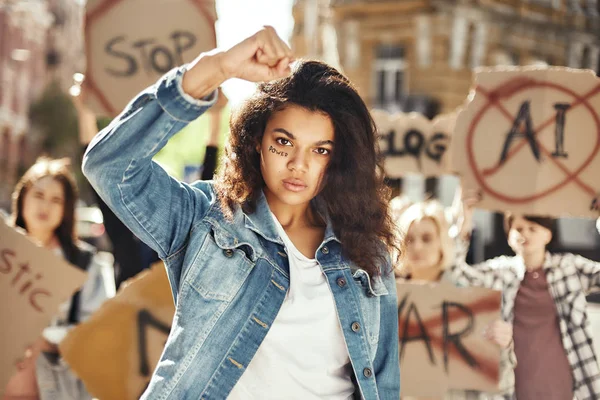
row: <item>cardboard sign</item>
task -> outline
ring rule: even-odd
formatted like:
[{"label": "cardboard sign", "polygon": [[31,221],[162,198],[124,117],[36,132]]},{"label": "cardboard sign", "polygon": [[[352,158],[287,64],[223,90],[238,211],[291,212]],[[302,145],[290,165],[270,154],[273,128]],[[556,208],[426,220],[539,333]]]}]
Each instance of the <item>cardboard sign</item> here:
[{"label": "cardboard sign", "polygon": [[483,199],[480,206],[493,210],[536,215],[597,217],[600,205],[596,199],[600,185],[600,82],[593,71],[553,67],[545,68],[520,67],[499,69],[481,69],[476,72],[475,83],[466,108],[459,114],[454,136],[452,161],[464,180],[463,185],[469,189],[483,189]]},{"label": "cardboard sign", "polygon": [[501,293],[490,289],[474,288],[457,288],[446,283],[438,284],[402,283],[397,283],[398,299],[400,365],[402,381],[402,396],[442,397],[447,389],[469,389],[493,392],[498,390],[499,378],[499,366],[501,349],[484,337],[482,332],[491,322],[500,319]]},{"label": "cardboard sign", "polygon": [[216,48],[215,23],[217,18],[214,0],[88,0],[86,7],[86,23],[85,32],[87,60],[86,84],[89,89],[89,105],[99,115],[116,116],[137,93],[156,82],[159,77],[173,68],[191,61],[202,52]]},{"label": "cardboard sign", "polygon": [[0,329],[0,395],[4,391],[9,379],[16,371],[15,364],[23,357],[28,346],[32,345],[40,336],[44,328],[48,326],[53,316],[57,314],[60,304],[66,301],[85,281],[87,274],[79,269],[72,266],[49,250],[35,244],[23,234],[8,226],[0,219],[0,298],[2,305],[0,309],[0,319],[2,325]]},{"label": "cardboard sign", "polygon": [[448,160],[449,148],[457,114],[446,114],[438,116],[432,121],[419,113],[412,112],[407,114],[403,113],[392,114],[378,109],[371,112],[380,136],[379,144],[382,153],[385,158],[384,167],[387,178],[398,178],[407,173],[417,173],[429,176],[437,176],[447,173],[449,165]]},{"label": "cardboard sign", "polygon": [[100,399],[138,399],[145,389],[158,362],[168,336],[175,310],[164,263],[160,262],[153,266],[151,270],[142,272],[126,284],[115,297],[105,302],[99,310],[88,320],[70,332],[60,345],[61,353],[74,372],[83,380],[89,393]]}]

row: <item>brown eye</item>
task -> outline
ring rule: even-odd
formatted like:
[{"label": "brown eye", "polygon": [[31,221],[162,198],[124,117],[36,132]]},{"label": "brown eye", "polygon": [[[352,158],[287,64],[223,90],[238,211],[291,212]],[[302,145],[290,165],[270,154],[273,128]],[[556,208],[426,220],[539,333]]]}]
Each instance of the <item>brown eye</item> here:
[{"label": "brown eye", "polygon": [[291,143],[288,139],[282,138],[277,138],[276,141],[279,144],[283,146],[287,146],[291,145]]}]

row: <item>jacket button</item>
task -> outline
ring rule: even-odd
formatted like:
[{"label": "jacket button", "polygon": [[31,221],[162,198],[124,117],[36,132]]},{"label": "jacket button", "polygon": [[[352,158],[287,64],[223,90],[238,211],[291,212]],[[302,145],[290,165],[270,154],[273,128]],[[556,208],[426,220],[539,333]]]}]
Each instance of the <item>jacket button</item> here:
[{"label": "jacket button", "polygon": [[225,256],[229,258],[233,256],[234,253],[232,249],[225,249],[223,252]]},{"label": "jacket button", "polygon": [[323,247],[321,251],[322,251],[323,254],[328,254],[329,252],[328,248],[326,247],[327,246]]},{"label": "jacket button", "polygon": [[347,283],[345,279],[343,278],[338,278],[337,281],[337,285],[340,287],[344,287],[346,284]]},{"label": "jacket button", "polygon": [[365,368],[363,371],[364,376],[368,378],[370,378],[372,375],[372,370],[369,368]]},{"label": "jacket button", "polygon": [[351,329],[355,332],[359,332],[361,327],[359,323],[358,322],[354,322],[353,324],[352,322]]}]

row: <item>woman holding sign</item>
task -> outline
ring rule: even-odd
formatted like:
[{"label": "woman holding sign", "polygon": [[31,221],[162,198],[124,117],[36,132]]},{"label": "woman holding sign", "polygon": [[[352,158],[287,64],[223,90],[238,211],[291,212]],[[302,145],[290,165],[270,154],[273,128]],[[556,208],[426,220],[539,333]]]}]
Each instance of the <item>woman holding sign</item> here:
[{"label": "woman holding sign", "polygon": [[[5,399],[28,398],[52,399],[57,398],[82,399],[90,399],[83,382],[76,377],[60,357],[58,345],[72,326],[87,319],[108,298],[114,296],[115,291],[113,266],[102,263],[95,254],[95,249],[84,243],[76,240],[75,227],[75,206],[77,199],[77,188],[74,176],[69,169],[69,160],[55,160],[43,158],[37,161],[24,175],[18,183],[13,194],[12,225],[23,229],[31,239],[62,257],[75,266],[87,272],[87,279],[83,287],[74,295],[72,299],[64,304],[50,326],[44,330],[39,341],[27,351],[25,359],[19,365],[19,372],[13,376],[6,389]],[[23,273],[19,277],[24,283],[28,279],[35,279]]]},{"label": "woman holding sign", "polygon": [[[269,26],[229,50],[201,55],[195,62],[172,71],[135,98],[119,117],[93,139],[84,158],[83,170],[99,194],[132,231],[158,252],[166,264],[177,307],[169,340],[143,398],[266,399],[399,399],[398,327],[395,285],[389,254],[395,242],[386,189],[377,159],[375,126],[365,104],[348,80],[332,67],[319,62],[299,62],[291,68],[292,52]],[[233,117],[224,166],[214,182],[200,181],[189,185],[173,179],[151,159],[175,133],[202,114],[215,102],[216,87],[232,76],[255,82],[265,81]]]},{"label": "woman holding sign", "polygon": [[[413,204],[405,209],[397,219],[401,240],[402,260],[395,270],[398,282],[448,282],[453,284],[450,273],[452,265],[455,261],[455,249],[454,240],[450,235],[450,228],[447,220],[446,211],[438,201],[426,201]],[[510,398],[507,392],[512,391],[513,379],[514,356],[510,347],[512,340],[512,325],[501,320],[493,322],[486,330],[484,334],[489,340],[505,350],[502,355],[500,370],[501,380],[499,386],[501,394],[487,394],[473,391],[450,390],[445,397],[446,400],[506,399]]]},{"label": "woman holding sign", "polygon": [[[518,400],[557,399],[600,399],[600,371],[592,340],[587,314],[586,294],[591,290],[600,288],[600,264],[574,254],[553,254],[546,251],[555,234],[556,221],[551,218],[506,214],[505,216],[505,228],[509,244],[516,256],[511,257],[501,256],[472,267],[467,266],[464,261],[465,250],[458,257],[459,262],[451,272],[452,278],[460,284],[493,288],[503,291],[502,315],[505,320],[513,323],[513,336],[515,352],[518,362],[515,372],[515,393]],[[477,202],[477,196],[467,195],[464,204],[466,222],[470,222],[474,206]]]}]

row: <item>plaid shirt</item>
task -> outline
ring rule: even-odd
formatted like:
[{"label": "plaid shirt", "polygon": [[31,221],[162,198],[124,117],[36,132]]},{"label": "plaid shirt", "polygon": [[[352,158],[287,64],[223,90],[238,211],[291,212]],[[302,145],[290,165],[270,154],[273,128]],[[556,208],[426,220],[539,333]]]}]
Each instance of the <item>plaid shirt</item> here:
[{"label": "plaid shirt", "polygon": [[[572,369],[575,395],[578,400],[600,400],[600,369],[592,342],[592,336],[587,315],[586,293],[595,288],[600,288],[600,263],[595,262],[574,254],[553,254],[547,253],[543,268],[545,270],[549,289],[557,308],[563,345]],[[451,278],[457,285],[486,287],[502,291],[502,316],[504,320],[512,323],[514,316],[514,302],[525,272],[525,267],[521,257],[501,256],[474,266],[467,265],[465,261],[467,245],[461,244],[457,253],[457,264],[450,269]]]}]

